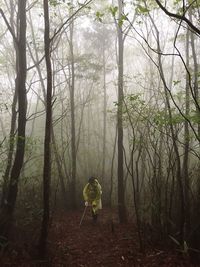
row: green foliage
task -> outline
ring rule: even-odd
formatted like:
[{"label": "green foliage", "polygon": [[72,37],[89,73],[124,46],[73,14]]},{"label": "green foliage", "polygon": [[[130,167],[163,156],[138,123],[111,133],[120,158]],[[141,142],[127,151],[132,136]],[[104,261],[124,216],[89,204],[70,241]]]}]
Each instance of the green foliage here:
[{"label": "green foliage", "polygon": [[26,137],[26,144],[27,148],[34,149],[32,148],[36,148],[37,144],[38,145],[40,141],[40,139],[33,137]]},{"label": "green foliage", "polygon": [[102,19],[104,15],[104,13],[102,13],[99,11],[97,11],[95,15],[96,15],[96,20],[99,20],[97,21],[102,22],[103,20]]},{"label": "green foliage", "polygon": [[56,6],[60,4],[60,1],[58,0],[49,0],[50,5],[55,7]]},{"label": "green foliage", "polygon": [[140,101],[140,95],[138,94],[131,94],[127,96],[127,100],[132,101],[130,102]]},{"label": "green foliage", "polygon": [[190,114],[187,116],[187,119],[191,121],[192,123],[199,124],[200,122],[200,116],[199,112],[198,112],[195,110],[191,110]]},{"label": "green foliage", "polygon": [[181,114],[177,113],[178,114],[174,114],[171,120],[169,119],[171,118],[167,117],[167,121],[166,122],[168,125],[172,123],[172,124],[176,124],[183,123],[185,120]]},{"label": "green foliage", "polygon": [[150,11],[155,9],[158,8],[158,7],[155,1],[151,0],[145,0],[147,1],[141,0],[137,0],[132,2],[133,6],[135,6],[135,11],[137,15],[147,15]]},{"label": "green foliage", "polygon": [[137,5],[136,9],[136,13],[139,14],[145,14],[146,15],[149,11],[150,13],[150,9],[149,9],[146,7],[139,4],[140,5]]},{"label": "green foliage", "polygon": [[175,86],[181,82],[180,80],[175,81],[175,79],[173,82],[174,86]]},{"label": "green foliage", "polygon": [[[200,123],[200,115],[195,109],[190,111],[189,115],[185,116],[185,119],[176,109],[176,108],[171,109],[171,118],[165,107],[160,107],[162,108],[156,109],[154,108],[149,105],[142,99],[140,94],[129,94],[131,95],[127,95],[124,99],[125,104],[123,108],[123,119],[128,122],[131,119],[132,122],[136,121],[141,123],[145,123],[145,124],[149,121],[153,127],[154,124],[158,130],[162,128],[171,125],[179,125],[184,123],[186,119],[191,122],[191,123],[196,124]],[[117,102],[114,102],[115,106],[119,106]],[[178,83],[181,81],[174,81]]]},{"label": "green foliage", "polygon": [[118,12],[118,7],[116,6],[111,6],[110,5],[109,10],[113,17],[115,17],[117,12]]},{"label": "green foliage", "polygon": [[182,3],[182,0],[174,0],[173,3],[174,5],[178,5],[178,4]]},{"label": "green foliage", "polygon": [[164,110],[160,110],[162,111],[158,111],[154,114],[153,118],[153,122],[157,125],[156,126],[160,127],[167,126],[172,124],[175,125],[181,123],[183,123],[185,120],[182,115],[178,113],[174,113],[174,115],[172,112],[172,118],[170,118],[168,113]]},{"label": "green foliage", "polygon": [[[50,7],[51,6],[55,7],[61,4],[65,3],[68,5],[66,6],[72,7],[73,6],[71,2],[70,1],[62,0],[49,0]],[[78,3],[79,6],[84,5],[78,2]]]},{"label": "green foliage", "polygon": [[139,94],[130,94],[126,96],[125,99],[127,106],[129,109],[137,111],[142,110],[144,110],[145,101],[141,99],[141,95]]},{"label": "green foliage", "polygon": [[197,8],[200,7],[200,0],[192,1],[194,0],[188,0],[188,2],[190,5],[191,3],[193,8]]},{"label": "green foliage", "polygon": [[122,15],[119,20],[118,23],[119,27],[123,27],[122,26],[125,20],[128,20],[127,15],[129,14],[125,15]]},{"label": "green foliage", "polygon": [[153,123],[157,125],[155,126],[161,126],[161,127],[166,124],[167,119],[167,115],[165,111],[158,111],[156,112],[158,113],[154,114],[153,119]]},{"label": "green foliage", "polygon": [[143,122],[147,120],[149,112],[149,107],[147,106],[146,105],[145,101],[141,98],[141,94],[130,94],[126,96],[125,96],[124,100],[123,113],[123,119],[128,122],[131,118],[132,123],[138,121]]},{"label": "green foliage", "polygon": [[[183,4],[182,0],[174,0],[173,3],[175,9],[176,7],[176,11],[174,13],[181,15],[183,15],[184,9],[183,11],[183,6],[182,2]],[[189,3],[185,4],[185,8],[186,7],[190,5],[190,9],[196,9],[200,7],[200,0],[195,1],[191,0],[188,0],[188,2]]]},{"label": "green foliage", "polygon": [[[79,8],[85,7],[83,8],[86,10],[91,10],[91,6],[81,3],[78,1],[78,4]],[[71,4],[73,3],[68,2],[70,3],[66,3],[72,7],[70,8],[74,8],[75,7]]]},{"label": "green foliage", "polygon": [[[116,6],[111,5],[110,7],[109,5],[109,11],[114,18],[116,17],[118,11],[118,7]],[[119,18],[118,23],[119,27],[123,27],[122,26],[124,22],[124,21],[128,20],[128,14],[123,14],[120,16],[120,20]]]},{"label": "green foliage", "polygon": [[[200,5],[200,0],[195,0],[197,1],[192,0],[188,0],[188,5],[191,5],[192,8],[198,8]],[[173,2],[174,6],[178,6],[178,4],[181,8],[182,6],[182,0],[174,0]]]}]

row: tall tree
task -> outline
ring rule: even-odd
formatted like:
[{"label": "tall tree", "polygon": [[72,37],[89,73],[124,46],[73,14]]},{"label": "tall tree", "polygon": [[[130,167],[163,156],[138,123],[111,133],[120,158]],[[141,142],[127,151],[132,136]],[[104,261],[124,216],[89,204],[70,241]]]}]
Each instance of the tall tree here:
[{"label": "tall tree", "polygon": [[[15,137],[17,114],[17,91],[15,90],[13,98],[12,106],[11,121],[9,137],[9,146],[7,160],[5,171],[3,177],[2,195],[1,202],[0,206],[1,205],[6,201],[7,192],[8,188],[9,177],[12,165],[14,151],[15,145],[14,139]],[[12,0],[10,0],[10,26],[14,34],[15,31],[14,20],[14,4]],[[18,65],[17,45],[15,41],[16,40],[13,40],[14,48],[15,46],[16,58],[16,70]],[[15,87],[16,89],[16,84]]]},{"label": "tall tree", "polygon": [[[14,150],[15,146],[15,142],[14,141],[16,128],[17,116],[17,91],[15,90],[13,98],[12,106],[11,121],[9,137],[9,146],[7,160],[5,171],[3,177],[2,195],[1,202],[1,206],[6,200],[7,193],[8,187],[9,177],[12,165]],[[13,32],[14,33],[15,33],[14,18],[14,4],[12,0],[10,0],[10,26]],[[16,69],[17,71],[18,63],[18,56],[17,51],[18,53],[17,46],[15,40],[13,40],[13,44],[15,48],[16,58]],[[16,85],[15,83],[15,87],[16,89]]]},{"label": "tall tree", "polygon": [[[71,21],[71,22],[69,26],[70,36],[69,40],[70,52],[70,65],[71,75],[69,85],[70,93],[70,97],[71,117],[71,151],[72,167],[72,171],[71,175],[72,175],[71,187],[72,207],[76,209],[76,138],[75,119],[75,82],[74,53],[74,46],[73,42],[74,28],[74,19],[72,16],[73,12],[73,8],[71,8],[70,7],[71,15],[70,13]],[[73,7],[73,0],[71,0],[71,6]]]},{"label": "tall tree", "polygon": [[[190,230],[190,215],[191,217],[190,210],[190,197],[189,199],[190,192],[189,169],[189,153],[190,145],[189,134],[190,136],[189,128],[189,124],[187,120],[185,120],[184,123],[184,153],[182,167],[182,172],[184,187],[185,207],[185,225],[186,223],[185,230],[185,236],[187,237]],[[185,96],[185,117],[189,117],[190,108],[190,104],[189,79],[188,74],[186,71],[186,75]],[[186,65],[189,70],[189,30],[187,27],[186,40]]]},{"label": "tall tree", "polygon": [[[27,106],[26,85],[26,75],[27,71],[26,60],[26,0],[18,0],[18,12],[19,26],[17,38],[8,23],[5,17],[3,17],[13,37],[16,44],[17,54],[16,52],[17,58],[16,62],[18,62],[17,67],[17,72],[15,85],[15,89],[17,93],[18,107],[18,126],[17,137],[16,152],[13,165],[11,170],[9,183],[6,201],[2,202],[2,207],[0,213],[0,235],[7,235],[9,232],[10,225],[14,210],[18,191],[18,185],[21,169],[23,164],[25,148],[25,139],[26,117]],[[1,9],[1,14],[4,15],[2,11]]]},{"label": "tall tree", "polygon": [[102,181],[105,181],[105,171],[106,153],[106,143],[107,125],[107,94],[106,77],[106,52],[105,35],[103,30],[103,42],[102,46],[103,62],[103,153],[102,155],[103,159],[102,168]]},{"label": "tall tree", "polygon": [[124,184],[124,170],[123,165],[124,167],[123,145],[123,121],[122,117],[123,111],[123,104],[124,92],[123,88],[124,84],[123,77],[123,62],[124,58],[123,56],[124,48],[124,44],[122,26],[122,22],[121,24],[123,13],[123,2],[122,0],[118,0],[118,9],[119,11],[117,27],[118,39],[118,102],[117,121],[118,143],[118,201],[119,219],[121,223],[126,222],[127,219],[125,203]]},{"label": "tall tree", "polygon": [[46,246],[48,234],[49,223],[50,205],[49,201],[50,197],[50,192],[51,170],[51,145],[50,147],[51,140],[52,118],[52,70],[50,54],[50,33],[49,10],[49,0],[43,0],[44,18],[44,23],[45,27],[44,34],[45,59],[46,63],[47,81],[46,107],[46,116],[45,129],[44,152],[44,156],[43,179],[43,217],[40,237],[39,244],[39,256],[44,258],[46,251]]},{"label": "tall tree", "polygon": [[[197,116],[200,118],[200,113],[199,96],[199,92],[198,79],[199,67],[198,63],[196,50],[195,45],[195,36],[194,32],[190,31],[190,35],[191,43],[190,41],[192,52],[192,56],[194,68],[193,88],[193,92],[195,100],[195,104]],[[198,128],[197,133],[200,138],[200,124],[199,120],[197,126]],[[189,13],[189,17],[191,22],[193,21],[192,12],[190,9]]]},{"label": "tall tree", "polygon": [[[158,56],[158,66],[160,74],[161,79],[164,87],[165,101],[166,110],[168,114],[170,122],[169,124],[170,128],[173,146],[174,152],[176,156],[176,177],[178,185],[178,192],[177,196],[179,197],[178,200],[180,206],[179,211],[180,209],[179,223],[178,221],[179,226],[180,236],[180,242],[183,243],[184,239],[184,235],[185,213],[185,201],[184,196],[183,179],[181,171],[181,164],[179,148],[177,142],[178,138],[178,134],[173,124],[173,118],[172,109],[170,101],[170,89],[168,88],[163,67],[161,50],[159,32],[154,22],[151,17],[151,20],[156,32],[157,42],[157,51],[159,51]],[[173,75],[173,69],[171,74],[170,81],[170,88],[172,87]]]}]

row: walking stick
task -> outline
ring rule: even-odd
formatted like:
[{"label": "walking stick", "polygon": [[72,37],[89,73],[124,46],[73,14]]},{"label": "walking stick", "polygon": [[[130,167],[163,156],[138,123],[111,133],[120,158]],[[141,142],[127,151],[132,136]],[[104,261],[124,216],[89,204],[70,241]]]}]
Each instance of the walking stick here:
[{"label": "walking stick", "polygon": [[82,216],[79,224],[79,226],[80,228],[83,220],[88,206],[85,206],[85,208]]}]

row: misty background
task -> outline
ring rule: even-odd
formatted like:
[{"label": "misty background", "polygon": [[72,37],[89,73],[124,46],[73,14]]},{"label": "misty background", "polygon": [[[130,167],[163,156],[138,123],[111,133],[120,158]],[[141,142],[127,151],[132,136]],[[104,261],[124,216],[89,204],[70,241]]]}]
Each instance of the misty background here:
[{"label": "misty background", "polygon": [[[68,1],[50,0],[49,4],[50,42],[50,55],[52,75],[52,94],[51,98],[52,120],[49,128],[51,133],[50,150],[51,176],[49,190],[50,210],[78,208],[84,205],[82,191],[90,176],[97,177],[103,189],[103,205],[119,209],[119,220],[123,221],[127,214],[137,222],[142,245],[141,229],[150,229],[160,239],[171,235],[176,240],[197,246],[193,236],[198,236],[200,232],[199,196],[200,192],[200,160],[199,54],[199,33],[194,31],[187,23],[178,18],[166,15],[156,2],[148,0],[122,1],[97,0],[91,1]],[[41,218],[43,209],[45,124],[47,107],[47,97],[46,84],[48,79],[45,60],[44,25],[43,5],[41,1],[26,1],[26,33],[25,48],[15,41],[20,37],[20,19],[18,1],[10,0],[1,0],[0,30],[0,171],[1,207],[6,203],[10,185],[17,183],[16,205],[13,209],[17,215],[26,214],[25,219],[29,222]],[[25,137],[18,135],[19,104],[16,74],[19,70],[20,54],[23,50],[26,55],[26,78],[25,82],[26,102]],[[171,13],[184,14],[195,25],[199,26],[199,1],[167,1],[166,7]],[[17,150],[17,142],[21,138],[25,141],[25,148],[23,162],[18,179],[10,179],[15,155]]]}]

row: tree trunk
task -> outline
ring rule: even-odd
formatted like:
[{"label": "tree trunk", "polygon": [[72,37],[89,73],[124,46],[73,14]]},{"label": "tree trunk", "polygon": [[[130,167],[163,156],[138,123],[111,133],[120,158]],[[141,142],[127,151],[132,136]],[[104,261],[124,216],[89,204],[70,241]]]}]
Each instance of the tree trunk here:
[{"label": "tree trunk", "polygon": [[102,179],[103,185],[105,182],[105,171],[106,153],[106,139],[107,117],[107,96],[106,79],[106,70],[105,53],[105,39],[103,42],[103,52],[102,50],[103,54],[103,153],[102,158],[103,156],[102,163]]},{"label": "tree trunk", "polygon": [[65,178],[63,172],[63,170],[60,158],[59,157],[59,153],[57,147],[56,140],[53,128],[52,129],[52,141],[54,152],[56,163],[58,171],[59,181],[60,179],[60,185],[62,196],[62,203],[64,208],[67,209],[67,195],[65,183]]},{"label": "tree trunk", "polygon": [[[119,219],[120,223],[126,222],[127,220],[126,209],[125,204],[124,183],[124,176],[123,167],[124,163],[123,146],[123,120],[122,116],[123,112],[123,99],[124,95],[123,90],[123,51],[124,47],[123,38],[122,25],[118,24],[117,28],[118,32],[118,110],[117,114],[118,140],[118,205]],[[119,16],[119,20],[120,22],[123,12],[123,4],[122,0],[118,0]]]},{"label": "tree trunk", "polygon": [[[190,229],[190,202],[189,193],[190,189],[189,174],[188,168],[189,164],[189,143],[190,145],[189,136],[189,126],[188,121],[185,120],[184,125],[184,138],[185,142],[184,143],[184,152],[182,169],[182,173],[184,184],[185,205],[185,218],[186,224],[184,229],[186,237],[188,236]],[[185,107],[186,105],[185,113],[185,117],[189,117],[190,106],[189,81],[188,73],[186,71],[186,76],[185,95]],[[187,29],[186,40],[186,65],[188,69],[189,67],[189,29]]]},{"label": "tree trunk", "polygon": [[[179,207],[176,208],[180,210],[180,215],[178,218],[178,225],[180,233],[180,241],[183,245],[184,235],[185,214],[185,203],[183,185],[183,179],[181,171],[181,164],[178,146],[177,143],[178,134],[175,130],[172,120],[172,112],[170,102],[169,93],[171,92],[167,85],[163,69],[162,60],[161,55],[162,55],[161,51],[160,44],[159,32],[152,18],[150,17],[152,23],[155,29],[157,38],[157,42],[158,60],[158,67],[161,79],[164,87],[165,99],[166,110],[168,114],[170,123],[169,125],[172,137],[172,141],[174,150],[176,157],[176,177],[178,186],[179,200],[178,198],[179,203]],[[173,70],[172,72],[170,84],[170,88],[172,85]]]},{"label": "tree trunk", "polygon": [[[69,42],[70,48],[71,70],[71,74],[70,93],[70,97],[71,117],[71,152],[72,168],[72,172],[71,189],[71,193],[72,207],[75,208],[76,208],[77,204],[76,206],[76,139],[75,120],[75,78],[74,59],[74,49],[73,44],[74,24],[74,20],[72,17],[72,20],[70,24],[70,38]],[[73,0],[71,1],[72,7],[73,5]]]},{"label": "tree trunk", "polygon": [[[199,101],[199,94],[198,77],[199,69],[198,64],[196,52],[195,45],[194,34],[191,30],[190,33],[190,34],[192,53],[192,57],[194,65],[194,94],[196,110],[198,116],[200,119],[200,114]],[[198,136],[200,136],[200,125],[199,121],[197,125],[198,129]],[[192,21],[192,14],[190,9],[189,14],[190,21]]]},{"label": "tree trunk", "polygon": [[52,71],[50,55],[50,40],[49,33],[50,29],[49,22],[49,5],[48,0],[43,0],[45,30],[44,35],[45,57],[46,65],[47,77],[46,112],[45,134],[44,147],[44,156],[43,179],[43,215],[39,245],[39,257],[42,258],[45,256],[46,252],[47,239],[48,235],[49,222],[50,206],[49,202],[50,196],[50,192],[51,170],[51,149],[50,145],[51,141],[52,114]]},{"label": "tree trunk", "polygon": [[14,146],[15,142],[14,142],[16,126],[17,113],[16,109],[17,101],[17,93],[15,89],[12,106],[11,122],[11,126],[9,136],[9,144],[7,161],[6,166],[5,172],[3,178],[2,194],[1,201],[1,207],[2,207],[4,202],[8,200],[5,199],[7,198],[8,188],[9,178],[10,172],[12,165],[14,150]]},{"label": "tree trunk", "polygon": [[9,232],[10,225],[14,210],[18,191],[18,183],[21,170],[23,164],[25,147],[25,138],[26,116],[27,105],[26,92],[26,73],[27,69],[26,64],[26,0],[19,0],[18,3],[19,30],[17,46],[18,61],[16,83],[16,89],[18,101],[18,126],[17,139],[16,152],[14,162],[11,170],[9,186],[8,185],[7,201],[3,203],[0,215],[0,235],[4,235],[7,236]]},{"label": "tree trunk", "polygon": [[[14,150],[15,143],[14,141],[16,128],[17,112],[16,108],[17,106],[17,101],[18,97],[17,95],[17,91],[15,90],[13,98],[12,107],[11,119],[11,123],[9,137],[9,146],[7,160],[5,172],[3,176],[2,196],[0,205],[2,206],[3,204],[6,200],[8,191],[8,187],[10,172],[12,166]],[[13,0],[10,0],[10,24],[13,32],[15,32],[14,21],[14,5]],[[16,71],[18,68],[18,52],[17,45],[13,39],[14,48],[15,46],[16,56]],[[16,90],[17,83],[17,79],[15,79],[15,88]]]},{"label": "tree trunk", "polygon": [[109,203],[108,201],[109,207],[112,207],[112,202],[113,186],[113,180],[114,164],[116,151],[117,135],[117,129],[116,127],[114,142],[113,152],[112,154],[111,167],[110,182],[110,186],[109,199]]}]

